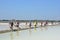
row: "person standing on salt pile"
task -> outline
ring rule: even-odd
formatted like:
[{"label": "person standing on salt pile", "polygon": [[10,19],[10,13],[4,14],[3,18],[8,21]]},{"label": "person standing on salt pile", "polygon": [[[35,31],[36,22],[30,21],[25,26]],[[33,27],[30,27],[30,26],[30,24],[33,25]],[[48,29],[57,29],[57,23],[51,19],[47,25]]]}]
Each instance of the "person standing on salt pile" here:
[{"label": "person standing on salt pile", "polygon": [[10,22],[10,29],[13,30],[13,24],[14,26],[13,22]]},{"label": "person standing on salt pile", "polygon": [[45,26],[47,26],[48,22],[46,21],[44,25]]},{"label": "person standing on salt pile", "polygon": [[43,22],[41,22],[41,28],[43,26]]},{"label": "person standing on salt pile", "polygon": [[47,28],[48,22],[46,20],[44,23],[44,29],[47,30]]},{"label": "person standing on salt pile", "polygon": [[34,30],[36,33],[37,22],[36,20],[34,23]]},{"label": "person standing on salt pile", "polygon": [[31,21],[29,24],[29,28],[31,28]]},{"label": "person standing on salt pile", "polygon": [[19,27],[19,22],[16,22],[16,26],[18,29],[22,29]]},{"label": "person standing on salt pile", "polygon": [[37,21],[35,21],[34,23],[35,29],[37,25]]},{"label": "person standing on salt pile", "polygon": [[27,28],[27,24],[28,24],[27,21],[25,25],[26,25],[25,27]]}]

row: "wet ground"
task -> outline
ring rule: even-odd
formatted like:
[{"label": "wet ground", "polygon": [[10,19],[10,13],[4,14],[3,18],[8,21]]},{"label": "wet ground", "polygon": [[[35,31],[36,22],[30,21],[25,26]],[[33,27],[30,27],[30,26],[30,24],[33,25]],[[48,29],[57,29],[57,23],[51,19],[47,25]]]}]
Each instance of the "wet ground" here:
[{"label": "wet ground", "polygon": [[[30,29],[21,31],[11,32],[13,31],[1,34],[0,35],[0,40],[60,40],[60,26],[59,25],[57,26],[48,26],[41,28],[41,27],[34,29]],[[5,26],[0,26],[0,30],[10,29],[9,26],[7,26],[3,25]]]}]

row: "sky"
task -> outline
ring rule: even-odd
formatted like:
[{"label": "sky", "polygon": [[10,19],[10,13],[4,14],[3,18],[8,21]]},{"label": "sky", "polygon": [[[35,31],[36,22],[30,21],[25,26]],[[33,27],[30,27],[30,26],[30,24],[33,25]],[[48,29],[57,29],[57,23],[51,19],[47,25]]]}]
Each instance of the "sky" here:
[{"label": "sky", "polygon": [[40,20],[60,20],[60,0],[0,0],[0,19],[17,19],[22,20],[20,19],[27,20],[31,20],[35,19]]}]

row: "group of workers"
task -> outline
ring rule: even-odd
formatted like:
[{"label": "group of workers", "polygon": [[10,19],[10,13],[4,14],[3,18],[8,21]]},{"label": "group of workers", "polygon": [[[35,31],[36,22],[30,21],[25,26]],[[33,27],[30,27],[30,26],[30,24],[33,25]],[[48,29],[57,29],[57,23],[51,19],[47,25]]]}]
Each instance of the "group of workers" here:
[{"label": "group of workers", "polygon": [[41,22],[41,27],[45,26],[49,23],[47,21],[45,22]]},{"label": "group of workers", "polygon": [[15,22],[15,24],[14,26],[14,22],[10,22],[9,25],[10,23],[10,27],[13,31],[13,26],[17,27],[17,28],[21,29],[19,26],[19,22]]},{"label": "group of workers", "polygon": [[[14,22],[10,22],[10,27],[13,31]],[[21,29],[19,26],[19,22],[16,22],[15,28],[16,27],[18,28]],[[34,25],[36,29],[37,24],[37,20]],[[49,23],[46,21],[44,25],[45,26]],[[44,22],[39,22],[41,23],[41,27],[42,27]],[[29,27],[31,28],[32,24],[31,26],[31,22],[30,21]]]}]

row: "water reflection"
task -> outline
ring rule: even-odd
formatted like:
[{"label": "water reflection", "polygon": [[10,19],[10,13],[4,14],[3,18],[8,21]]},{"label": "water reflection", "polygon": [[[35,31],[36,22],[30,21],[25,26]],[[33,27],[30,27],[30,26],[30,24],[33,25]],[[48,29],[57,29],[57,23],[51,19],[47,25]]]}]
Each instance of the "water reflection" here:
[{"label": "water reflection", "polygon": [[[14,40],[14,37],[16,37],[17,37],[17,38],[21,36],[19,35],[21,31],[17,30],[15,35],[17,35],[15,36],[14,35],[13,31],[12,30],[10,34],[11,40]],[[41,31],[46,30],[47,29],[47,25],[46,27],[40,27]],[[30,37],[32,33],[32,29],[30,29],[28,29],[29,33],[29,35]],[[33,28],[34,32],[37,32],[37,29],[35,27],[34,30]]]},{"label": "water reflection", "polygon": [[44,30],[48,30],[48,26],[40,26],[40,30],[43,31]]},{"label": "water reflection", "polygon": [[34,32],[38,31],[36,29],[36,24],[34,27]]},{"label": "water reflection", "polygon": [[[14,40],[14,37],[16,37],[18,38],[20,33],[20,31],[16,31],[16,35],[12,30],[10,33],[10,39],[13,40]],[[15,35],[16,36],[14,36],[14,35]]]},{"label": "water reflection", "polygon": [[17,35],[18,37],[19,35],[19,30],[16,31]]},{"label": "water reflection", "polygon": [[[28,40],[29,39],[30,40],[30,39],[33,40],[33,39],[36,40],[37,38],[39,40],[41,39],[44,38],[43,40],[46,38],[48,40],[49,37],[51,39],[53,38],[54,39],[56,35],[56,37],[60,37],[59,34],[60,34],[60,27],[57,26],[50,26],[50,27],[49,26],[43,26],[43,27],[39,26],[39,28],[36,28],[36,32],[35,32],[35,29],[28,29],[28,30],[19,31],[19,30],[15,32],[11,31],[10,33],[5,34],[5,36],[7,40]],[[3,39],[4,37],[0,38],[1,40],[5,40]],[[46,31],[43,31],[43,30],[46,30]],[[7,37],[6,35],[8,35]],[[1,37],[1,35],[0,36]],[[48,27],[49,27],[49,28]],[[52,28],[53,27],[53,28]],[[26,32],[27,32],[27,33]],[[25,33],[26,33],[26,34]],[[4,34],[3,35],[4,35]],[[10,39],[9,39],[10,38]],[[35,38],[35,39],[34,38]],[[59,39],[59,38],[58,39]]]},{"label": "water reflection", "polygon": [[30,28],[29,30],[29,34],[31,37],[32,32]]},{"label": "water reflection", "polygon": [[10,34],[11,40],[13,40],[13,34],[12,30]]}]

